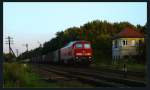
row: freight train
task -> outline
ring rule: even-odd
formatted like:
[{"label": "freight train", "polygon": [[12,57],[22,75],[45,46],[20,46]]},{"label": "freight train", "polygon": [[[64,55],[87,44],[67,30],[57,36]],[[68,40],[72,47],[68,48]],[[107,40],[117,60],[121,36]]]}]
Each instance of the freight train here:
[{"label": "freight train", "polygon": [[48,64],[52,63],[61,64],[83,64],[81,63],[86,64],[91,64],[93,55],[93,52],[91,47],[91,43],[88,41],[73,41],[69,43],[63,47],[53,52],[49,53],[45,55],[40,56],[31,58],[30,61],[32,63],[39,63]]}]

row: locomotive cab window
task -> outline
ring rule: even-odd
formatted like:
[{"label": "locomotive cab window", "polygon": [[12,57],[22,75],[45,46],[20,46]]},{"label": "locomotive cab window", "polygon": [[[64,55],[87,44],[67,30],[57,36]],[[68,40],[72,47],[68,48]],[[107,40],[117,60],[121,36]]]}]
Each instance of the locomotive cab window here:
[{"label": "locomotive cab window", "polygon": [[76,44],[75,47],[78,48],[82,48],[82,44]]},{"label": "locomotive cab window", "polygon": [[84,44],[84,48],[90,48],[90,44]]}]

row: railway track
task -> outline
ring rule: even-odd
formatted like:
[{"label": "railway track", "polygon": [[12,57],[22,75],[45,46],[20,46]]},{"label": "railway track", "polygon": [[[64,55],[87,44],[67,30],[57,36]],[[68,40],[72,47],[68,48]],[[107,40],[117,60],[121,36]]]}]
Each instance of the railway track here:
[{"label": "railway track", "polygon": [[[80,70],[83,69],[83,71],[89,71],[87,72],[93,71],[91,73],[95,72],[98,73],[102,73],[102,72],[114,75],[116,75],[116,74],[124,77],[125,72],[122,70],[106,69],[107,68],[98,68],[98,69],[94,67],[90,67],[80,66],[72,66],[68,68],[75,68]],[[145,72],[141,72],[133,71],[135,72],[131,71],[127,71],[126,73],[129,79],[131,77],[132,78],[133,77],[137,77],[136,80],[138,78],[140,80],[145,81],[145,77],[144,79],[145,75],[146,77]]]},{"label": "railway track", "polygon": [[[42,66],[39,67],[35,65],[33,66],[32,64],[32,71],[37,73],[41,76],[41,80],[52,83],[57,83],[59,88],[59,85],[64,85],[61,87],[69,87],[71,86],[67,84],[74,83],[70,85],[72,86],[70,87],[95,87],[89,84],[86,84],[81,82],[76,78],[69,76],[66,75],[66,72],[58,71],[52,69],[48,69],[45,67],[40,67]],[[65,84],[60,84],[60,83],[64,83]]]},{"label": "railway track", "polygon": [[73,68],[61,67],[49,65],[38,65],[42,70],[55,73],[57,74],[67,76],[65,77],[75,78],[81,82],[93,85],[97,87],[141,87],[145,86],[145,83],[143,82],[132,80],[127,79],[119,78],[119,76],[116,77],[116,75],[109,75],[105,73],[101,73],[93,72],[83,69],[80,70],[80,69]]},{"label": "railway track", "polygon": [[[111,76],[115,76],[126,79],[131,79],[132,80],[133,79],[138,81],[142,81],[145,82],[146,80],[145,81],[146,77],[145,79],[145,73],[139,72],[133,72],[129,71],[125,73],[125,72],[118,70],[117,70],[105,69],[107,70],[103,69],[105,70],[101,69],[94,68],[88,67],[74,66],[67,67],[69,66],[63,66],[57,65],[57,69],[58,68],[65,69],[65,70],[69,70],[72,71],[70,70],[74,71],[75,70],[81,72],[87,72],[91,74],[92,73],[101,74],[99,75],[105,74],[106,77],[106,75]],[[50,65],[52,68],[52,66],[56,67],[56,66],[52,65]],[[49,67],[50,66],[48,65],[44,65],[47,66]]]}]

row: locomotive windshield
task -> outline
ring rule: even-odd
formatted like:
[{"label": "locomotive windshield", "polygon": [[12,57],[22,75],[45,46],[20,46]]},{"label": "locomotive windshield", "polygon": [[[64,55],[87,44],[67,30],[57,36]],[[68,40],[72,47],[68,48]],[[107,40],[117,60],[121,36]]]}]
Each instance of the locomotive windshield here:
[{"label": "locomotive windshield", "polygon": [[90,48],[90,44],[84,44],[84,48]]},{"label": "locomotive windshield", "polygon": [[82,48],[82,44],[76,44],[76,46],[75,44],[76,48]]}]

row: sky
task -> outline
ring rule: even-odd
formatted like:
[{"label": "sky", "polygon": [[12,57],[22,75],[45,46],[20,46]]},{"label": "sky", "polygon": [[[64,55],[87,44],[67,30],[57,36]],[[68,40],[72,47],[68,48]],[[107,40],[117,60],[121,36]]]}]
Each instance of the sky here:
[{"label": "sky", "polygon": [[134,25],[141,24],[139,25],[144,25],[147,21],[147,3],[145,2],[4,2],[3,5],[3,51],[8,54],[8,44],[4,43],[8,40],[4,39],[9,36],[13,38],[13,44],[11,46],[15,53],[17,48],[19,50],[19,54],[26,51],[26,47],[23,45],[27,43],[29,46],[29,50],[39,47],[39,43],[43,44],[43,43],[52,39],[58,31],[63,31],[68,28],[76,26],[77,27],[78,27],[88,22],[95,20],[105,20],[109,22],[120,22],[127,21]]}]

